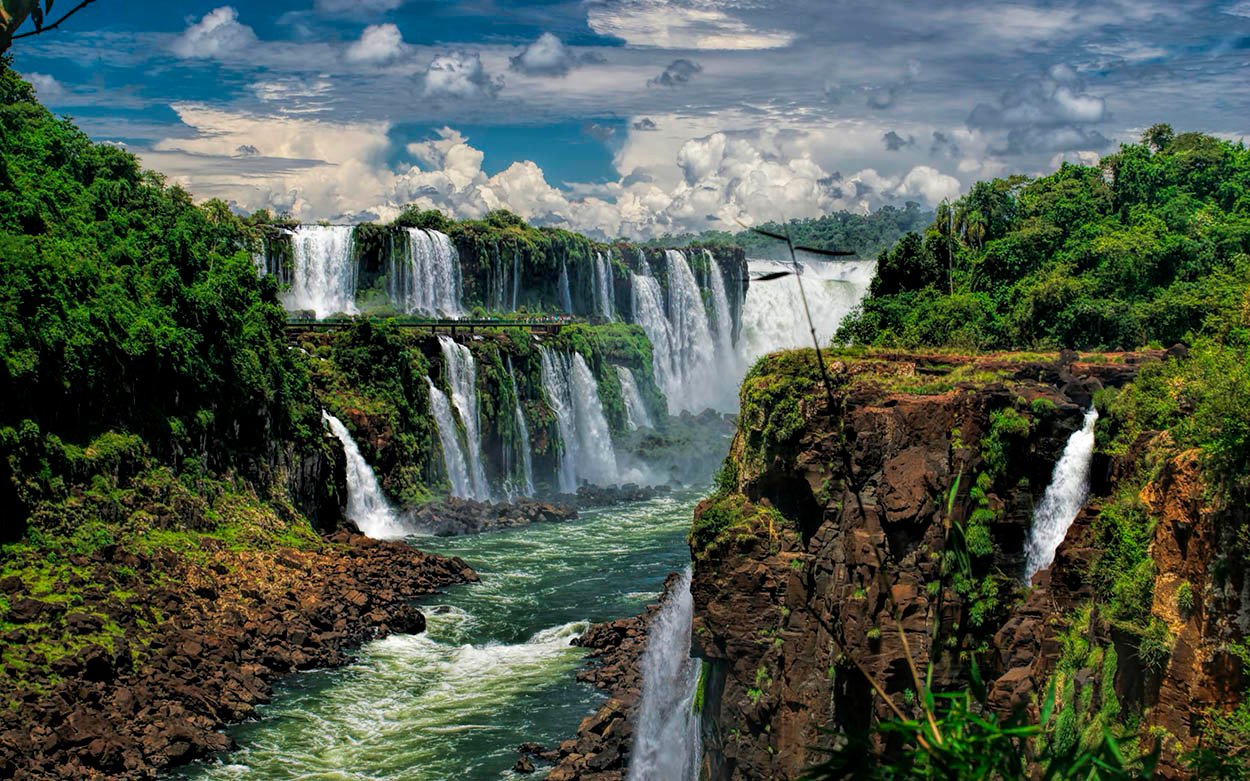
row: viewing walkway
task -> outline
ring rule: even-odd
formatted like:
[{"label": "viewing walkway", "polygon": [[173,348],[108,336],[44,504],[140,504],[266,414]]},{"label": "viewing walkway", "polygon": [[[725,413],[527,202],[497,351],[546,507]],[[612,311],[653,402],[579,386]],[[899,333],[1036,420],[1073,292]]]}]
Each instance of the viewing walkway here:
[{"label": "viewing walkway", "polygon": [[[434,334],[444,333],[454,337],[459,334],[472,334],[485,329],[514,328],[523,328],[534,334],[555,336],[559,334],[563,327],[572,321],[463,319],[447,319],[443,320],[395,320],[394,324],[399,328],[413,330],[422,330]],[[294,333],[309,331],[330,331],[348,327],[360,318],[329,318],[322,320],[287,320],[286,329]],[[371,318],[378,322],[392,318]]]}]

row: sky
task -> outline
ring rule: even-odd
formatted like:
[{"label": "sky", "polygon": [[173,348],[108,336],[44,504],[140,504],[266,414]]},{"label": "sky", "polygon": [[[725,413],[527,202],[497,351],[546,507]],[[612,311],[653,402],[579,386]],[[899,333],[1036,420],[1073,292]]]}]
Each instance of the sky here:
[{"label": "sky", "polygon": [[266,208],[308,221],[390,220],[411,203],[468,219],[505,207],[536,224],[566,227],[600,237],[649,237],[846,210],[862,212],[915,200],[930,207],[982,180],[1011,173],[1044,174],[1066,161],[1092,162],[1159,122],[1240,141],[1250,130],[1250,0],[1101,0],[1094,2],[767,0],[288,0],[246,3],[97,0],[56,31],[15,42],[14,63],[52,110],[72,117],[92,138],[124,146],[198,198],[221,198],[243,213]]}]

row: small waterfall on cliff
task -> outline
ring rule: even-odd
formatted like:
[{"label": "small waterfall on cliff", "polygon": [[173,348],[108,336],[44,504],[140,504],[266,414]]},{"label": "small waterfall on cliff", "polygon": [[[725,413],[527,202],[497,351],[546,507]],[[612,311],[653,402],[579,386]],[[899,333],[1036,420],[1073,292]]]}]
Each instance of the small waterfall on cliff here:
[{"label": "small waterfall on cliff", "polygon": [[648,627],[646,647],[641,662],[643,678],[641,698],[627,778],[633,781],[693,781],[698,778],[702,752],[699,715],[693,709],[701,663],[690,657],[693,609],[693,601],[690,589],[692,571],[688,568]]},{"label": "small waterfall on cliff", "polygon": [[444,360],[448,383],[451,390],[451,401],[458,413],[464,429],[469,470],[472,487],[472,497],[480,501],[490,501],[491,494],[482,462],[478,399],[476,383],[476,363],[469,349],[446,336],[438,336]]},{"label": "small waterfall on cliff", "polygon": [[473,494],[467,464],[459,438],[459,434],[449,401],[446,395],[426,377],[431,399],[431,406],[443,453],[445,469],[451,484],[451,495],[458,498],[472,498]]},{"label": "small waterfall on cliff", "polygon": [[458,253],[447,235],[438,231],[408,228],[407,254],[392,251],[388,264],[387,275],[388,293],[396,308],[407,314],[418,313],[431,316],[456,317],[461,314],[461,273]]},{"label": "small waterfall on cliff", "polygon": [[597,252],[594,258],[593,295],[598,313],[606,320],[613,321],[615,312],[614,295],[610,263],[602,254]]},{"label": "small waterfall on cliff", "polygon": [[[741,315],[742,324],[738,344],[741,366],[749,366],[762,355],[779,350],[811,346],[811,338],[805,318],[797,280],[791,276],[772,281],[751,284],[747,292]],[[823,345],[832,337],[846,315],[860,304],[875,272],[875,261],[824,261],[812,263],[800,263],[803,270],[803,288],[809,302],[818,337]],[[750,260],[749,269],[754,274],[793,270],[792,264],[767,260]]]},{"label": "small waterfall on cliff", "polygon": [[677,411],[674,398],[677,382],[673,361],[672,335],[665,312],[660,284],[655,278],[636,274],[632,276],[631,283],[635,312],[634,321],[643,328],[653,346],[653,378],[666,395],[670,414]]},{"label": "small waterfall on cliff", "polygon": [[347,515],[366,536],[379,539],[398,538],[408,534],[381,489],[375,474],[360,452],[358,447],[345,426],[340,420],[323,410],[322,415],[331,432],[342,444],[346,455],[347,499]]},{"label": "small waterfall on cliff", "polygon": [[284,295],[284,305],[291,311],[312,310],[318,319],[337,314],[355,314],[356,267],[352,226],[341,226],[300,225],[294,230],[292,240],[294,261],[290,287]]},{"label": "small waterfall on cliff", "polygon": [[1098,418],[1097,410],[1092,407],[1085,414],[1082,428],[1071,435],[1060,458],[1053,471],[1051,482],[1035,510],[1030,536],[1026,544],[1027,561],[1024,582],[1029,583],[1035,573],[1051,564],[1058,548],[1085,501],[1089,490],[1089,475],[1095,442],[1094,428]]},{"label": "small waterfall on cliff", "polygon": [[671,340],[670,358],[672,365],[671,390],[666,388],[670,410],[699,412],[711,405],[720,393],[716,376],[715,349],[701,292],[684,254],[674,249],[666,252],[668,279],[668,295],[667,318]]},{"label": "small waterfall on cliff", "polygon": [[556,415],[562,443],[558,475],[560,490],[564,493],[574,493],[582,480],[599,485],[616,483],[616,463],[611,436],[593,375],[581,354],[565,355],[543,347],[541,351],[541,366],[542,380],[548,403]]},{"label": "small waterfall on cliff", "polygon": [[569,278],[566,260],[562,260],[558,284],[563,310],[566,314],[572,314],[573,312]]},{"label": "small waterfall on cliff", "polygon": [[627,420],[627,426],[631,431],[640,428],[654,428],[654,424],[649,413],[634,376],[629,368],[617,365],[615,367],[620,382]]},{"label": "small waterfall on cliff", "polygon": [[531,498],[534,494],[533,474],[530,435],[521,404],[511,357],[509,355],[507,365],[511,387],[514,398],[514,411],[515,421],[519,438],[515,444],[522,468],[523,485],[524,495]]}]

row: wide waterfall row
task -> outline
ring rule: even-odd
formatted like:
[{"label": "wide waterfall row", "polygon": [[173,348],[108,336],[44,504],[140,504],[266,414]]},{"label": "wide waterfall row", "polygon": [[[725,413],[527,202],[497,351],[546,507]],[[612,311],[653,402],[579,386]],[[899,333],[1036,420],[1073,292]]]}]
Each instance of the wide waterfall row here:
[{"label": "wide waterfall row", "polygon": [[[359,264],[352,226],[299,225],[291,233],[292,260],[290,269],[275,268],[275,262],[257,259],[258,271],[281,273],[281,281],[289,286],[283,295],[284,306],[291,312],[311,311],[318,320],[337,314],[354,315],[359,313],[357,302]],[[391,305],[397,313],[453,318],[462,315],[462,282],[459,254],[448,236],[436,230],[406,229],[406,241],[392,241],[385,263],[386,291]]]},{"label": "wide waterfall row", "polygon": [[542,381],[548,404],[556,416],[561,442],[558,481],[561,493],[574,493],[582,481],[600,485],[617,483],[617,467],[611,435],[593,374],[580,353],[565,354],[543,347],[541,353]]},{"label": "wide waterfall row", "polygon": [[692,781],[698,779],[702,753],[700,718],[694,707],[701,664],[690,656],[692,630],[693,600],[690,590],[692,573],[688,567],[648,627],[646,645],[641,661],[643,683],[628,774],[630,781],[650,781],[655,778],[676,781]]}]

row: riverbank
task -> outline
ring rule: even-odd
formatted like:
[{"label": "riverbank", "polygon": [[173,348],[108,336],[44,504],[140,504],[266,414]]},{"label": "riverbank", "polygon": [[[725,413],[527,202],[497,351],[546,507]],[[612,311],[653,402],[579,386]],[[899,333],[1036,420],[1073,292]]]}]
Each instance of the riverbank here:
[{"label": "riverbank", "polygon": [[[393,632],[422,632],[426,619],[411,601],[451,584],[477,581],[477,574],[460,559],[424,553],[402,543],[384,542],[342,532],[304,547],[240,548],[205,536],[187,547],[108,544],[86,554],[71,553],[62,567],[33,567],[0,578],[0,591],[5,602],[3,679],[9,695],[0,715],[0,776],[21,779],[66,778],[151,778],[161,769],[230,748],[232,740],[219,729],[252,715],[257,705],[269,701],[274,682],[294,671],[345,665],[355,647]],[[62,654],[49,654],[58,636]]]}]

